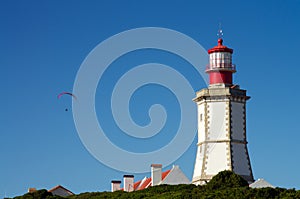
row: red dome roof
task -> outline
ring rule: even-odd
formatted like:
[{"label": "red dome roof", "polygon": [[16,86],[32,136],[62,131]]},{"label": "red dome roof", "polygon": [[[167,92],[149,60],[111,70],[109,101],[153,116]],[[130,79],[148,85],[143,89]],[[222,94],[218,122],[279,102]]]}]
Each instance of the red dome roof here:
[{"label": "red dome roof", "polygon": [[218,46],[216,46],[208,50],[209,55],[210,54],[214,52],[228,52],[232,54],[233,53],[233,49],[231,49],[223,45],[223,40],[224,39],[220,38],[218,40]]}]

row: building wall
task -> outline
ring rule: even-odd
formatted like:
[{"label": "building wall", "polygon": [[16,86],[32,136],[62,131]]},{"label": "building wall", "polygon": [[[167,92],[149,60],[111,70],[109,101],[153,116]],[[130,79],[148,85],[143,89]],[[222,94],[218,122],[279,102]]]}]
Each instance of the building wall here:
[{"label": "building wall", "polygon": [[208,144],[207,154],[207,158],[205,166],[207,168],[204,170],[206,175],[210,176],[215,175],[219,172],[225,170],[229,170],[231,169],[230,164],[228,157],[228,153],[230,149],[227,143],[221,142],[223,143],[212,143]]},{"label": "building wall", "polygon": [[246,139],[245,136],[245,127],[246,129],[245,123],[246,125],[245,116],[245,104],[240,102],[231,102],[231,138],[235,140],[239,140],[243,141]]},{"label": "building wall", "polygon": [[207,116],[208,114],[207,123],[208,127],[207,140],[215,141],[218,140],[224,140],[228,139],[228,130],[229,132],[228,125],[229,114],[228,107],[228,103],[224,101],[212,101],[207,103]]},{"label": "building wall", "polygon": [[232,153],[233,167],[233,171],[238,174],[244,176],[249,176],[253,175],[251,173],[250,163],[248,157],[248,153],[245,144],[240,144],[232,143]]},{"label": "building wall", "polygon": [[121,186],[120,188],[121,181],[119,182],[111,182],[111,192],[112,192],[116,191],[121,190]]},{"label": "building wall", "polygon": [[206,151],[206,161],[205,165],[206,169],[204,169],[206,175],[210,176],[216,174],[220,171],[227,169],[230,169],[230,166],[228,158],[230,148],[225,141],[229,141],[229,105],[228,100],[224,99],[220,99],[223,101],[212,101],[208,102],[207,109],[208,120],[207,141],[212,142],[207,144]]},{"label": "building wall", "polygon": [[231,137],[233,141],[231,145],[232,150],[232,154],[233,171],[238,174],[242,176],[250,176],[246,178],[248,178],[252,176],[252,172],[247,148],[246,133],[246,112],[245,108],[246,106],[245,101],[241,101],[237,102],[231,102]]},{"label": "building wall", "polygon": [[201,178],[204,179],[209,179],[220,171],[225,170],[231,170],[230,157],[230,147],[229,143],[230,135],[229,122],[230,118],[229,113],[229,100],[225,99],[213,100],[203,100],[198,103],[198,145],[193,177],[193,182],[194,182]]},{"label": "building wall", "polygon": [[193,177],[193,182],[198,180],[199,179],[200,179],[203,168],[204,154],[204,145],[201,145],[197,147],[197,153],[195,163]]},{"label": "building wall", "polygon": [[125,191],[129,192],[134,191],[134,186],[133,188],[134,182],[134,177],[128,177],[124,176],[123,180],[124,184],[123,183],[124,187],[124,191]]},{"label": "building wall", "polygon": [[206,119],[207,113],[206,114],[207,110],[207,104],[204,100],[203,102],[198,104],[198,143],[200,143],[204,141],[205,141],[205,130],[206,126],[207,118]]},{"label": "building wall", "polygon": [[225,85],[216,85],[211,87],[208,89],[204,89],[198,92],[197,93],[197,97],[193,100],[198,104],[198,145],[194,171],[192,183],[197,184],[204,184],[220,171],[227,170],[231,170],[240,175],[250,182],[253,181],[253,177],[247,148],[246,129],[246,100],[250,98],[246,95],[246,91],[236,88],[225,87]]}]

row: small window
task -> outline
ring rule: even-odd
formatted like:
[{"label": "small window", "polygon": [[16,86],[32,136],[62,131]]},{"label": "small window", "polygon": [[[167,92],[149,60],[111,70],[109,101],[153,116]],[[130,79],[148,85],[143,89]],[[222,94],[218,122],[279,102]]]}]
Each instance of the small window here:
[{"label": "small window", "polygon": [[202,120],[203,115],[201,113],[200,115],[200,123]]}]

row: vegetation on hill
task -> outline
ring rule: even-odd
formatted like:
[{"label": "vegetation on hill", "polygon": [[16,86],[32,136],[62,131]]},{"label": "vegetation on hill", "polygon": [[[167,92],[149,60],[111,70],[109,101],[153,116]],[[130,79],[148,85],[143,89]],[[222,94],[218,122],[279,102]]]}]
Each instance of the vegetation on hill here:
[{"label": "vegetation on hill", "polygon": [[59,199],[63,197],[58,197],[51,195],[53,194],[49,192],[45,189],[41,189],[43,190],[39,190],[35,192],[29,193],[27,193],[22,196],[15,197],[14,199]]},{"label": "vegetation on hill", "polygon": [[[66,197],[69,199],[138,199],[207,199],[268,199],[291,199],[300,198],[300,191],[296,191],[295,189],[271,188],[263,188],[257,189],[249,188],[248,183],[240,176],[229,171],[223,171],[214,177],[207,185],[201,186],[197,186],[192,184],[188,185],[161,185],[138,191],[130,192],[117,191],[115,192],[104,192],[82,193],[77,195]],[[62,197],[54,196],[45,190],[40,190],[33,193],[28,193],[22,196],[16,197],[13,199],[62,199]]]}]

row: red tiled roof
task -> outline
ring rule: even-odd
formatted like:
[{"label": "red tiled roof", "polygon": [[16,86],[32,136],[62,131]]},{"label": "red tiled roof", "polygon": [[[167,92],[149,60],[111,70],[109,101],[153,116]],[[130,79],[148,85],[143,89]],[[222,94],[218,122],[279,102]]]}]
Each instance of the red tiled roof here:
[{"label": "red tiled roof", "polygon": [[[152,179],[151,176],[150,178],[144,179],[146,180],[142,182],[137,188],[137,189],[135,188],[134,190],[142,190],[146,188],[147,188],[153,184],[151,183]],[[162,173],[162,180],[164,180],[166,176],[170,173],[171,170],[168,170]]]},{"label": "red tiled roof", "polygon": [[134,183],[134,190],[136,190],[139,186],[141,184],[142,180],[139,181]]},{"label": "red tiled roof", "polygon": [[147,178],[138,188],[137,190],[142,190],[148,187],[149,185],[150,183],[151,185],[151,178]]},{"label": "red tiled roof", "polygon": [[[151,182],[152,180],[151,176],[150,178],[146,178],[145,180],[141,180],[134,183],[134,190],[142,190],[146,188],[147,188],[153,184]],[[168,174],[169,174],[171,170],[168,170],[162,173],[162,180],[164,180]],[[119,189],[123,191],[125,189],[123,188]]]},{"label": "red tiled roof", "polygon": [[164,180],[166,176],[170,173],[171,170],[168,170],[162,173],[162,180]]}]

